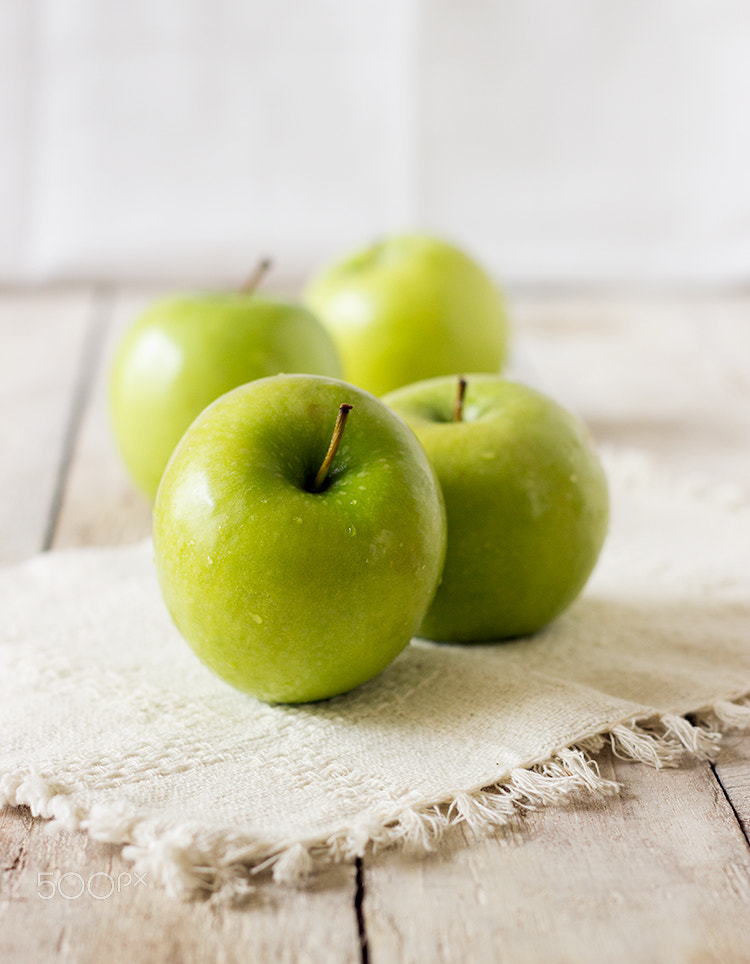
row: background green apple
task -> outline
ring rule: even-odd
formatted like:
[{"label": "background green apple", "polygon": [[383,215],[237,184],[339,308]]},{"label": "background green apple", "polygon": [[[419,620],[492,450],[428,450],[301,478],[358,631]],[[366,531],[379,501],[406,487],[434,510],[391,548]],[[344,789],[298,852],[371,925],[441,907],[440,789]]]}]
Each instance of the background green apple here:
[{"label": "background green apple", "polygon": [[190,423],[210,402],[231,389],[252,380],[284,372],[303,372],[339,377],[341,367],[332,340],[314,316],[301,305],[268,296],[242,292],[175,296],[160,301],[148,309],[126,332],[116,352],[110,378],[110,405],[114,434],[125,463],[138,487],[152,500],[155,496],[158,484],[173,449]]},{"label": "background green apple", "polygon": [[[445,519],[440,489],[432,469],[414,434],[394,413],[370,394],[336,380],[300,375],[262,379],[238,388],[213,403],[193,423],[176,448],[163,477],[154,509],[154,542],[157,571],[165,602],[179,630],[203,662],[232,685],[267,701],[298,702],[326,698],[345,691],[375,676],[405,647],[420,624],[439,579],[445,552]],[[312,491],[313,480],[327,452],[340,403],[353,405],[340,446],[321,491]]]},{"label": "background green apple", "polygon": [[415,234],[391,237],[325,269],[308,287],[303,298],[330,331],[341,356],[346,379],[379,395],[403,385],[434,376],[461,371],[500,372],[506,356],[507,322],[500,294],[486,273],[463,252],[439,239]]},{"label": "background green apple", "polygon": [[563,611],[580,592],[594,567],[605,537],[608,519],[608,492],[606,479],[585,426],[551,399],[528,387],[494,376],[470,375],[467,384],[461,421],[453,419],[459,377],[434,379],[398,390],[383,399],[413,427],[438,475],[445,500],[448,526],[447,554],[442,582],[420,633],[435,640],[475,641],[507,638],[534,633]]}]

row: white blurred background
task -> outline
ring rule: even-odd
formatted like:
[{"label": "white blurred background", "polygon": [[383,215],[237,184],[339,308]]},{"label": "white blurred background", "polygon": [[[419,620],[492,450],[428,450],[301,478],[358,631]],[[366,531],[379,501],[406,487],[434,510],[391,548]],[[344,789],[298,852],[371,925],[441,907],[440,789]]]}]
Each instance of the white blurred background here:
[{"label": "white blurred background", "polygon": [[330,257],[391,231],[417,226],[462,242],[507,284],[617,284],[742,285],[750,281],[750,2],[744,0],[282,0],[0,0],[0,279],[12,283],[70,280],[237,282],[261,253],[274,255],[278,278],[296,283]]}]

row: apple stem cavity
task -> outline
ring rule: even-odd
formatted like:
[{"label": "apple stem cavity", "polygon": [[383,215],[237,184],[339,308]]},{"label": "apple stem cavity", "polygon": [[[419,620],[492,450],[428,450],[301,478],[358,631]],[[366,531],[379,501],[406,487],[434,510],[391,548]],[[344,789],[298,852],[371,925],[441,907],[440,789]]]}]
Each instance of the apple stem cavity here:
[{"label": "apple stem cavity", "polygon": [[467,386],[467,380],[463,377],[459,378],[456,400],[454,410],[453,421],[458,422],[463,420],[464,399]]},{"label": "apple stem cavity", "polygon": [[330,444],[322,463],[311,485],[310,491],[314,493],[320,492],[326,480],[329,470],[340,444],[348,416],[353,406],[346,403],[342,403],[339,408]]},{"label": "apple stem cavity", "polygon": [[260,261],[238,290],[242,294],[252,294],[256,289],[272,265],[272,260],[266,257]]}]

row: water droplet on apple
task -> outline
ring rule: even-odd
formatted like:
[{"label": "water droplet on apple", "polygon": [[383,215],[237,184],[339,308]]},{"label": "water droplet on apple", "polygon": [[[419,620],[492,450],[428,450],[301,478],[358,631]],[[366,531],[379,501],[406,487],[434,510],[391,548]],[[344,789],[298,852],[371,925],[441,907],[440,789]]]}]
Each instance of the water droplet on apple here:
[{"label": "water droplet on apple", "polygon": [[356,499],[355,500],[351,500],[351,505],[357,505],[358,503]]},{"label": "water droplet on apple", "polygon": [[355,536],[356,534],[356,528],[353,526],[348,526],[348,531],[350,535]]},{"label": "water droplet on apple", "polygon": [[253,621],[257,624],[262,624],[263,620],[261,616],[257,614],[251,613],[250,615]]}]

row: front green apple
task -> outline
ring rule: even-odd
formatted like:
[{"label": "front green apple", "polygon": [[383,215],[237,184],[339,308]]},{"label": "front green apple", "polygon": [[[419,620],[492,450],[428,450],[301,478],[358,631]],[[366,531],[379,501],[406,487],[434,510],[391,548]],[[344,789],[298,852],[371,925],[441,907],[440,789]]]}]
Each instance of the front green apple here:
[{"label": "front green apple", "polygon": [[[376,675],[405,647],[419,627],[439,579],[445,553],[445,517],[439,485],[420,444],[402,420],[372,395],[337,380],[301,375],[262,379],[236,389],[211,404],[190,427],[177,447],[161,480],[154,511],[154,543],[157,572],[165,602],[177,627],[202,661],[233,686],[269,702],[299,702],[323,699],[351,689]],[[326,459],[341,403],[353,406],[332,463]]]},{"label": "front green apple", "polygon": [[436,470],[445,500],[448,528],[447,554],[442,582],[419,634],[436,640],[471,641],[502,639],[534,633],[562,612],[581,591],[596,562],[606,534],[608,519],[608,490],[605,476],[584,424],[547,397],[521,384],[486,375],[467,376],[465,397],[458,401],[458,376],[435,379],[401,389],[384,399],[415,431]]},{"label": "front green apple", "polygon": [[110,404],[114,433],[123,459],[135,483],[150,500],[154,498],[163,471],[177,442],[195,417],[215,398],[246,382],[282,372],[306,372],[336,377],[340,374],[339,360],[331,339],[314,316],[302,306],[282,299],[248,293],[218,293],[174,296],[152,305],[126,332],[116,352],[110,378]]},{"label": "front green apple", "polygon": [[446,242],[424,235],[406,234],[383,241],[325,269],[306,289],[305,301],[328,329],[341,355],[345,378],[378,395],[425,378],[460,371],[499,372],[505,360],[507,343],[507,323],[501,295],[486,273],[466,254]]}]

